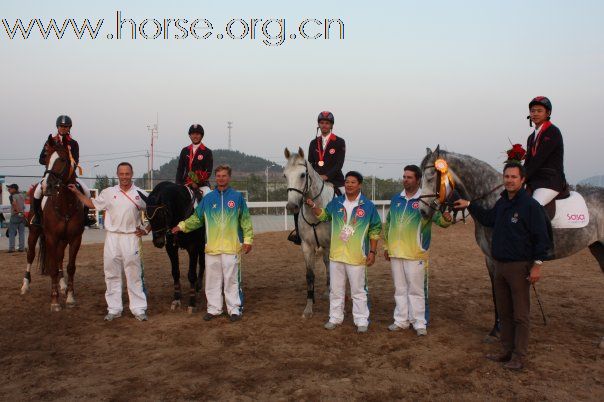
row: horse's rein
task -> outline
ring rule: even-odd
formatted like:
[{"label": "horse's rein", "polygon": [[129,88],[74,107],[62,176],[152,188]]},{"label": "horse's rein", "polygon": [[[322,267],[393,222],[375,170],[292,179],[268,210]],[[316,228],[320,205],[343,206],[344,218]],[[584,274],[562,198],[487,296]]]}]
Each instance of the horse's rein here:
[{"label": "horse's rein", "polygon": [[[309,174],[307,162],[303,164],[299,164],[300,166],[304,166],[306,171],[305,184],[303,190],[300,190],[296,188],[287,188],[287,192],[292,191],[302,194],[302,200],[301,204],[305,203],[304,197],[308,196],[310,190],[310,186],[312,185]],[[318,194],[314,197],[310,196],[313,202],[314,201],[319,198],[323,190],[325,185],[325,181],[322,181],[322,185],[320,190]]]},{"label": "horse's rein", "polygon": [[[150,222],[155,218],[158,211],[168,208],[165,204],[161,204],[157,206],[152,205],[148,205],[147,208],[150,207],[154,207],[154,209],[150,217],[149,214],[148,216],[146,208],[143,212],[144,215],[146,219]],[[158,233],[160,234],[168,232],[170,228],[166,223],[166,227],[156,230],[152,230],[152,233],[157,235]]]}]

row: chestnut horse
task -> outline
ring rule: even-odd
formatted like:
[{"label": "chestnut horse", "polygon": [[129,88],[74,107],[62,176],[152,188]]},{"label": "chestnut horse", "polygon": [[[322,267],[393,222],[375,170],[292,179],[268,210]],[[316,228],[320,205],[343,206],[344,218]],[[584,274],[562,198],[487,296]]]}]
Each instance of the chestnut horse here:
[{"label": "chestnut horse", "polygon": [[49,136],[48,141],[49,146],[47,168],[44,175],[43,193],[46,198],[42,216],[42,237],[45,247],[41,247],[40,254],[42,273],[51,277],[51,311],[61,311],[61,306],[59,299],[59,281],[62,276],[62,263],[67,245],[69,245],[68,263],[66,269],[68,275],[66,297],[66,306],[71,307],[75,306],[74,287],[74,278],[76,267],[76,257],[80,247],[84,228],[84,214],[83,205],[67,187],[67,184],[76,184],[76,166],[67,149],[62,145]]}]

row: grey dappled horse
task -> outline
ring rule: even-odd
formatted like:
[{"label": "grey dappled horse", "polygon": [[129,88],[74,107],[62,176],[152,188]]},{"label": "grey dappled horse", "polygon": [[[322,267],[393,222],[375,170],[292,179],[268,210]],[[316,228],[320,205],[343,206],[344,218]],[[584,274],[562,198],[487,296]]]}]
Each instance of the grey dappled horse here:
[{"label": "grey dappled horse", "polygon": [[331,228],[330,223],[320,223],[305,201],[311,197],[318,207],[324,207],[334,198],[334,188],[330,183],[326,183],[305,159],[303,151],[300,147],[297,153],[293,154],[286,148],[285,155],[287,161],[284,172],[288,187],[288,197],[287,210],[292,213],[299,212],[299,234],[302,240],[302,246],[306,267],[307,291],[307,303],[303,313],[303,318],[309,318],[313,315],[315,268],[315,255],[318,250],[322,250],[322,257],[326,268],[327,284],[326,295],[329,290],[329,259]]},{"label": "grey dappled horse", "polygon": [[[433,152],[429,148],[421,164],[421,168],[423,172],[422,183],[422,194],[431,195],[436,193],[436,186],[437,176],[434,166],[435,159],[441,158],[446,160],[456,186],[455,188],[464,199],[471,200],[482,207],[489,208],[493,207],[503,189],[502,184],[502,173],[484,162],[469,156],[443,151],[438,148]],[[604,271],[604,188],[591,188],[580,192],[585,199],[590,215],[590,220],[587,227],[575,229],[553,229],[554,259],[566,257],[588,247]],[[475,234],[476,240],[485,257],[490,278],[493,286],[494,264],[490,255],[492,230],[475,222]],[[431,216],[440,206],[435,197],[424,198],[425,203],[420,206],[423,215]],[[488,336],[498,337],[498,316],[495,309],[495,323]],[[602,337],[601,346],[604,340]]]}]

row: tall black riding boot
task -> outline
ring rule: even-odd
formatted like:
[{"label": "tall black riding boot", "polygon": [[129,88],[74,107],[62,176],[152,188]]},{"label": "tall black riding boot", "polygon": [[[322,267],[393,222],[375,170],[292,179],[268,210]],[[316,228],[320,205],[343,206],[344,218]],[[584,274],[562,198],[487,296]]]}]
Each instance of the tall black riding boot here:
[{"label": "tall black riding boot", "polygon": [[42,222],[42,199],[36,199],[34,196],[32,205],[33,211],[33,215],[30,220],[30,224],[32,225],[41,226]]},{"label": "tall black riding boot", "polygon": [[294,219],[295,229],[289,234],[288,239],[290,241],[297,245],[301,245],[301,239],[299,235],[299,231],[298,220],[299,213],[294,213]]}]

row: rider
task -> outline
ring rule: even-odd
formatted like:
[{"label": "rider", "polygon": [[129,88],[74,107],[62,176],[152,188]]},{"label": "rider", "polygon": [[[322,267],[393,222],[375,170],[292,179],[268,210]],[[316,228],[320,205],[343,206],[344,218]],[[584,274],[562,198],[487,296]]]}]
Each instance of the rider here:
[{"label": "rider", "polygon": [[203,196],[211,191],[209,180],[213,167],[213,158],[212,151],[203,144],[204,130],[200,124],[192,124],[188,132],[191,144],[181,150],[175,181],[177,184],[189,186],[195,194],[197,200],[199,201]]},{"label": "rider", "polygon": [[[333,114],[328,111],[322,111],[317,118],[318,124],[316,137],[310,142],[308,154],[308,160],[315,171],[320,175],[322,179],[333,184],[336,195],[344,194],[344,176],[342,172],[345,156],[345,152],[346,148],[344,139],[336,136],[332,131],[335,120]],[[298,213],[294,213],[295,230],[289,235],[288,240],[300,246],[301,242],[298,229]]]},{"label": "rider", "polygon": [[524,164],[527,177],[526,182],[528,187],[532,190],[533,196],[542,206],[546,205],[562,192],[567,191],[567,183],[565,178],[563,162],[564,150],[563,140],[560,130],[550,122],[552,107],[550,100],[543,96],[538,96],[529,103],[530,115],[526,117],[530,120],[530,125],[535,124],[535,130],[527,139],[527,152]]},{"label": "rider", "polygon": [[[61,144],[68,150],[73,168],[77,167],[79,163],[79,143],[72,137],[70,133],[72,125],[72,121],[70,117],[66,115],[61,115],[56,120],[57,134],[52,138],[57,142]],[[30,222],[33,225],[41,225],[43,185],[46,183],[44,178],[34,191],[33,210],[33,216]],[[47,150],[49,149],[48,140],[44,144],[38,160],[40,164],[46,166],[47,162]],[[90,197],[90,190],[85,183],[76,177],[76,181],[80,187],[82,192],[88,197]],[[89,208],[84,206],[85,220],[85,226],[95,225],[96,221],[88,216]]]}]

